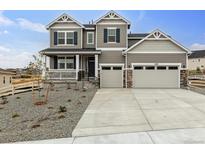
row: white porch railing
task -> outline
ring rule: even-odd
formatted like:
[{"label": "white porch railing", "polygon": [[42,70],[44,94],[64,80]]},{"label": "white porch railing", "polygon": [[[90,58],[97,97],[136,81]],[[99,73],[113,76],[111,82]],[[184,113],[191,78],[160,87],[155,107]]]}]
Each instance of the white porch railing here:
[{"label": "white porch railing", "polygon": [[75,69],[71,70],[64,70],[54,69],[50,69],[50,70],[46,72],[47,79],[61,79],[59,80],[64,79],[76,79],[76,76],[77,74]]}]

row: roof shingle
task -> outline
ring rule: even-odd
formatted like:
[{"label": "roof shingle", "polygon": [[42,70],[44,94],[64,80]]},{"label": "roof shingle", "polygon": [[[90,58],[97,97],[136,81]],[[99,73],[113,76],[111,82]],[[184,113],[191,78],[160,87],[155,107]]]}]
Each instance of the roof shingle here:
[{"label": "roof shingle", "polygon": [[189,58],[201,58],[205,57],[205,50],[194,50],[196,51],[192,51],[191,56],[190,54]]}]

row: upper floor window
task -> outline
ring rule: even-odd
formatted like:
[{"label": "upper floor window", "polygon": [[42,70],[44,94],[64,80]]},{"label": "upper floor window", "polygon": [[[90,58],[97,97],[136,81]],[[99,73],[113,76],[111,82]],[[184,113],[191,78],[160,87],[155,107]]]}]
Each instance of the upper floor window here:
[{"label": "upper floor window", "polygon": [[116,28],[112,28],[108,29],[108,39],[107,37],[109,43],[110,41],[111,43],[114,42],[115,44],[116,40]]},{"label": "upper floor window", "polygon": [[120,36],[120,28],[116,28],[113,27],[109,28],[104,29],[104,43],[120,43],[120,39],[121,41]]},{"label": "upper floor window", "polygon": [[65,44],[65,32],[58,32],[58,44],[61,45]]},{"label": "upper floor window", "polygon": [[57,32],[54,32],[54,45],[77,45],[77,32],[69,31],[61,31]]},{"label": "upper floor window", "polygon": [[94,44],[94,32],[87,32],[87,44]]},{"label": "upper floor window", "polygon": [[74,32],[67,32],[66,34],[67,38],[66,36],[67,41],[66,41],[68,45],[73,45],[74,43]]}]

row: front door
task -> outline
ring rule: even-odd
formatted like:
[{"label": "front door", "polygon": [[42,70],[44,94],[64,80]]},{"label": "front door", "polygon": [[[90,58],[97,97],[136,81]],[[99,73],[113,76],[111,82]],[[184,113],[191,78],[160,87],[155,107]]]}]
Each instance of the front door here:
[{"label": "front door", "polygon": [[93,57],[88,57],[88,77],[95,77],[95,58]]}]

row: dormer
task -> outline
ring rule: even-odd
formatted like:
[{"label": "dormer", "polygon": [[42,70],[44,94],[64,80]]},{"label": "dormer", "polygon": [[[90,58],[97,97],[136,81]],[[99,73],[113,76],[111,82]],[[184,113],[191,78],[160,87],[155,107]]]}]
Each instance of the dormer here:
[{"label": "dormer", "polygon": [[123,50],[127,49],[128,45],[127,39],[127,32],[130,27],[130,22],[126,19],[114,11],[110,11],[94,22],[96,25],[96,47],[97,49],[106,50]]},{"label": "dormer", "polygon": [[84,26],[79,22],[70,16],[64,13],[46,26],[47,30],[51,31],[50,32],[50,47],[55,48],[82,48],[83,45],[82,44],[83,30]]}]

